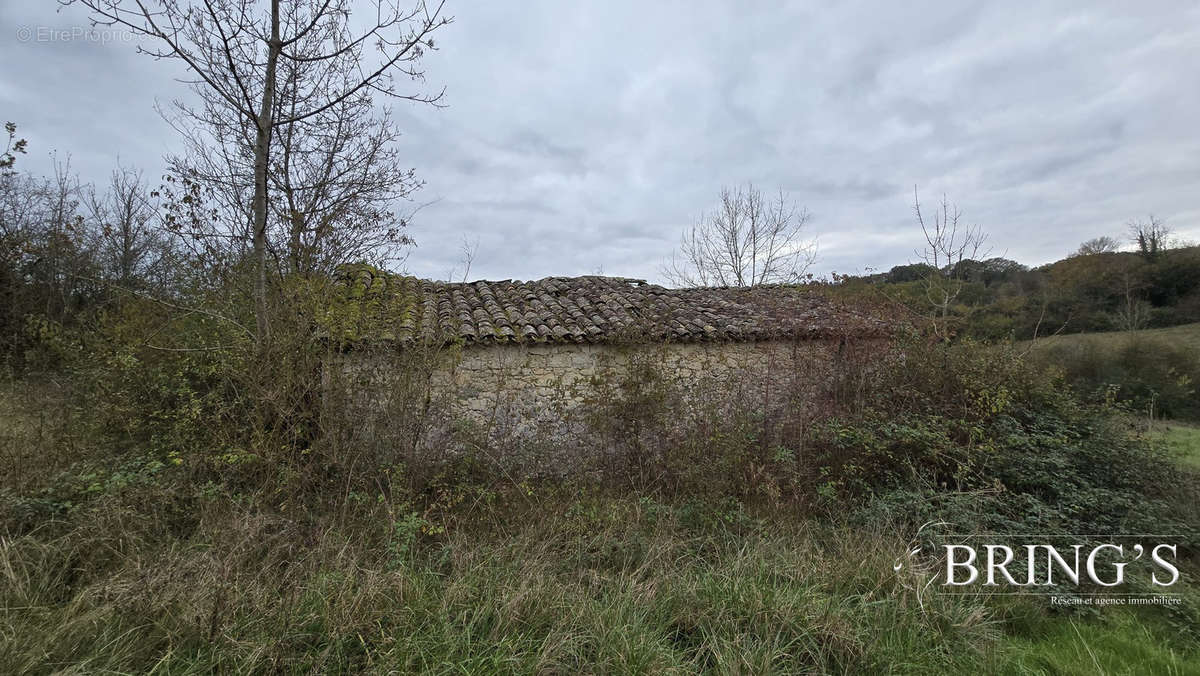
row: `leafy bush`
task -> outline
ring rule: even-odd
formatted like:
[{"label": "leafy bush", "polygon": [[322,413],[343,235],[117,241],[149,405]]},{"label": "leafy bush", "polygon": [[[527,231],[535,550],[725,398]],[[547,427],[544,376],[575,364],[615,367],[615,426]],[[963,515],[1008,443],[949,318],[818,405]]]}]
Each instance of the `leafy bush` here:
[{"label": "leafy bush", "polygon": [[[967,344],[959,347],[908,352],[902,366],[886,371],[863,416],[828,420],[818,438],[819,457],[826,470],[826,484],[842,497],[858,495],[876,499],[893,494],[915,498],[900,503],[910,505],[944,493],[955,514],[938,515],[1011,532],[1186,532],[1187,526],[1173,522],[1172,491],[1180,484],[1163,449],[1136,435],[1118,406],[1080,402],[1060,376],[1026,360],[1012,348],[997,349]],[[965,502],[955,502],[954,495],[972,496]],[[972,504],[972,510],[961,510],[955,505]],[[912,514],[914,520],[930,514]]]}]

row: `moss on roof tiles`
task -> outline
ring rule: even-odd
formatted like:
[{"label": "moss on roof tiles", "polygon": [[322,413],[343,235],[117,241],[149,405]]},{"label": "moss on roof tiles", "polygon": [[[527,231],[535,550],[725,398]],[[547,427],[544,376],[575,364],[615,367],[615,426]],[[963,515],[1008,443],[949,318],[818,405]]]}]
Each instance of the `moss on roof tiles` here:
[{"label": "moss on roof tiles", "polygon": [[384,272],[363,264],[341,267],[337,281],[339,313],[330,311],[329,334],[353,341],[386,340],[482,343],[620,343],[646,341],[762,340],[772,338],[805,338],[888,335],[891,325],[797,287],[713,288],[669,289],[639,280],[604,276],[552,277],[534,281],[481,281],[465,283],[436,282]]}]

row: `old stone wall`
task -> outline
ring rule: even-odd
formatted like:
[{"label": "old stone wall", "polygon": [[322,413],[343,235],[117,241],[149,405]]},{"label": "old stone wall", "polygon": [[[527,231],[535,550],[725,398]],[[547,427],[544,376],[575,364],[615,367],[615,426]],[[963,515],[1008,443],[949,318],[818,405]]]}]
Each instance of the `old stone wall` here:
[{"label": "old stone wall", "polygon": [[672,379],[685,388],[725,381],[741,383],[756,382],[778,390],[790,386],[794,379],[822,378],[836,353],[838,345],[827,342],[808,341],[800,343],[780,342],[676,344],[649,346],[559,345],[533,346],[505,346],[463,350],[460,359],[441,375],[440,383],[452,389],[457,410],[472,416],[488,416],[499,410],[534,409],[577,404],[589,396],[593,379],[620,379],[635,365],[649,369],[656,374]]},{"label": "old stone wall", "polygon": [[[844,368],[867,359],[882,348],[879,341],[850,344],[826,340],[775,341],[616,346],[610,345],[572,344],[467,346],[447,350],[426,362],[431,399],[441,402],[451,416],[464,416],[482,421],[498,414],[529,416],[576,405],[595,393],[594,380],[619,379],[635,366],[646,367],[686,388],[733,386],[767,406],[816,392]],[[409,382],[417,370],[390,357],[350,354],[341,359],[340,375],[349,377],[353,387],[366,401],[381,402],[397,397],[413,398],[422,383]]]},{"label": "old stone wall", "polygon": [[613,443],[623,427],[646,415],[661,422],[664,414],[684,427],[751,414],[782,435],[785,427],[799,429],[825,416],[868,378],[878,358],[889,353],[886,341],[850,341],[804,340],[650,345],[589,345],[585,344],[458,346],[433,351],[396,349],[381,345],[332,357],[325,367],[326,389],[322,425],[374,463],[426,467],[478,453],[513,476],[565,476],[585,468],[605,467],[628,450]]}]

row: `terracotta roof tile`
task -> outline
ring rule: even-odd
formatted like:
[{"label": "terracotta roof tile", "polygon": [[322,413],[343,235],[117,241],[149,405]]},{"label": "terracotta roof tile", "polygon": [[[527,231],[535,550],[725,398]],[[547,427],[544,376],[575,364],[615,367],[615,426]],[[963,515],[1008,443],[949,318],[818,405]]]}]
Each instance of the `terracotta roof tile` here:
[{"label": "terracotta roof tile", "polygon": [[770,338],[813,338],[854,335],[886,335],[892,328],[886,323],[795,286],[669,289],[639,280],[604,276],[552,277],[530,282],[486,281],[463,283],[434,282],[382,272],[366,266],[344,266],[339,280],[350,301],[362,303],[361,326],[351,333],[360,338],[385,337],[471,343],[581,342],[598,343],[646,341],[760,340]]}]

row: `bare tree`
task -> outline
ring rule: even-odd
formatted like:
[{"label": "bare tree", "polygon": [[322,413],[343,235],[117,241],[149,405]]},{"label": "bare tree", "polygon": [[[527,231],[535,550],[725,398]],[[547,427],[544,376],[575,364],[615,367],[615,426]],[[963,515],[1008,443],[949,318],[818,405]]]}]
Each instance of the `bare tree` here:
[{"label": "bare tree", "polygon": [[[387,111],[377,111],[368,92],[364,91],[313,117],[280,125],[271,139],[268,201],[267,250],[278,272],[304,275],[327,274],[340,263],[361,260],[382,264],[399,260],[404,246],[412,241],[403,231],[412,213],[398,214],[396,205],[421,187],[413,169],[402,167],[394,143],[399,136]],[[199,183],[218,218],[183,218],[175,222],[189,237],[206,241],[204,258],[214,262],[227,253],[235,264],[245,254],[238,245],[249,240],[228,234],[247,230],[254,186],[253,126],[243,117],[233,116],[220,104],[191,108],[177,102],[168,118],[185,141],[186,153],[169,158],[170,171],[179,183]],[[307,60],[280,61],[279,105],[291,114],[304,104],[296,98],[307,89]],[[324,46],[316,40],[294,46],[295,54],[319,53]]]},{"label": "bare tree", "polygon": [[271,175],[278,198],[271,203],[279,224],[278,240],[286,243],[283,253],[288,269],[297,274],[329,273],[338,263],[369,258],[379,263],[398,260],[400,248],[413,242],[404,232],[409,217],[396,212],[396,205],[421,186],[413,169],[401,167],[393,142],[399,135],[386,113],[376,118],[370,96],[363,95],[334,107],[317,118],[288,125],[281,136],[277,158]]},{"label": "bare tree", "polygon": [[94,252],[103,278],[122,287],[131,288],[159,273],[167,248],[161,233],[155,226],[158,212],[140,171],[120,167],[112,172],[107,190],[101,194],[92,186],[86,187],[83,200],[94,244]]},{"label": "bare tree", "polygon": [[[281,261],[290,246],[340,222],[336,208],[322,210],[321,199],[297,199],[297,194],[311,190],[313,177],[336,182],[339,173],[355,165],[329,166],[337,152],[325,153],[326,172],[313,174],[295,173],[298,183],[290,183],[296,214],[288,210],[289,223],[279,229],[294,235],[291,241],[271,242],[272,189],[282,189],[272,169],[295,158],[273,157],[279,135],[293,132],[293,139],[326,122],[346,121],[346,114],[373,94],[437,105],[443,94],[404,93],[396,83],[398,74],[417,81],[424,76],[418,65],[425,50],[433,48],[432,34],[451,20],[442,16],[442,3],[431,8],[422,0],[407,10],[387,0],[372,2],[374,12],[359,26],[351,21],[350,0],[206,0],[190,3],[173,0],[59,0],[65,4],[78,1],[91,10],[95,24],[120,25],[153,41],[138,49],[154,57],[180,60],[193,78],[188,81],[202,102],[198,108],[177,107],[221,146],[214,152],[221,161],[204,163],[214,176],[197,175],[187,180],[221,179],[229,189],[223,199],[232,209],[226,220],[230,242],[249,242],[249,256],[254,272],[256,338],[261,344],[269,335],[267,293],[269,256]],[[228,169],[249,166],[250,187],[241,184],[248,176]],[[239,221],[248,202],[248,222]],[[351,136],[334,133],[344,140]]]},{"label": "bare tree", "polygon": [[1120,328],[1125,331],[1137,331],[1145,327],[1149,320],[1152,306],[1141,297],[1141,293],[1143,286],[1138,275],[1127,267],[1121,273],[1120,280],[1122,296],[1122,304],[1117,308],[1116,317]]},{"label": "bare tree", "polygon": [[461,277],[457,276],[456,268],[451,268],[446,278],[448,282],[454,282],[457,277],[460,282],[465,284],[469,281],[470,271],[479,249],[480,241],[478,236],[472,239],[463,234],[461,242],[460,249],[462,256],[461,261],[463,265],[463,271]]},{"label": "bare tree", "polygon": [[92,281],[93,259],[87,235],[88,223],[81,208],[82,197],[85,189],[71,169],[69,157],[62,160],[55,157],[52,176],[41,178],[23,173],[6,173],[0,177],[0,257],[9,277],[21,280],[21,286],[32,292],[23,301],[22,312],[36,313],[56,321],[62,320],[75,308],[96,294],[96,284]]},{"label": "bare tree", "polygon": [[1086,241],[1082,243],[1073,255],[1080,256],[1091,255],[1105,253],[1112,253],[1118,251],[1120,247],[1120,242],[1115,238],[1108,236],[1100,236]]},{"label": "bare tree", "polygon": [[1163,250],[1169,248],[1170,244],[1169,240],[1172,230],[1163,220],[1157,219],[1154,215],[1150,215],[1148,221],[1133,220],[1128,223],[1131,240],[1138,246],[1139,252],[1145,259],[1153,259]]},{"label": "bare tree", "polygon": [[976,260],[987,255],[989,250],[985,248],[987,237],[978,225],[968,225],[962,221],[962,212],[944,196],[931,215],[933,220],[927,220],[922,210],[917,190],[914,186],[914,210],[925,239],[925,247],[917,253],[928,266],[924,279],[926,296],[933,309],[932,323],[935,336],[942,340],[949,340],[951,333],[949,322],[951,310],[967,280],[961,275],[969,266],[962,265],[964,260]]},{"label": "bare tree", "polygon": [[661,269],[661,273],[675,286],[712,286],[745,287],[771,283],[797,283],[816,259],[816,241],[804,239],[804,229],[810,220],[808,212],[788,201],[781,189],[776,198],[769,200],[751,184],[743,188],[722,188],[720,207],[713,213],[701,217],[699,222],[683,235],[680,248]]}]

